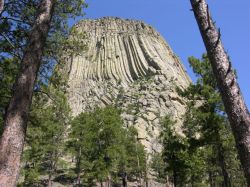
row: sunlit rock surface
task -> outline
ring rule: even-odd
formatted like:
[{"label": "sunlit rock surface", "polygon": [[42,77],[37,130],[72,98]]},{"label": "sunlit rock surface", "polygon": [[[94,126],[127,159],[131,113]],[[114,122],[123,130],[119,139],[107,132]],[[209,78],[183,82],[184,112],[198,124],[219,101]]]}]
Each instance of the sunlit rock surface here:
[{"label": "sunlit rock surface", "polygon": [[68,75],[68,89],[67,91],[69,103],[72,109],[74,116],[84,111],[90,111],[97,106],[102,107],[113,103],[122,109],[122,117],[125,122],[124,126],[134,126],[138,129],[139,137],[138,137],[145,146],[148,153],[151,153],[160,149],[158,137],[160,131],[159,122],[162,117],[168,114],[177,120],[177,124],[181,124],[181,120],[182,116],[185,111],[185,102],[180,98],[176,92],[176,87],[184,88],[188,86],[191,82],[184,69],[183,66],[161,35],[154,29],[150,26],[140,21],[128,20],[107,17],[95,20],[84,20],[75,25],[76,31],[80,33],[85,31],[88,49],[79,54],[64,57],[65,64],[63,69],[63,73]]}]

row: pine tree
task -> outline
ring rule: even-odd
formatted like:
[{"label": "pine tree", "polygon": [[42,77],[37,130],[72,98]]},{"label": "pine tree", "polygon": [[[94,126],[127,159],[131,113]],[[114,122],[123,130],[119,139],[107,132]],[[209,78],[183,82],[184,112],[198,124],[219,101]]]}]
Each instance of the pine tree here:
[{"label": "pine tree", "polygon": [[160,136],[162,140],[163,150],[162,152],[163,160],[165,163],[165,169],[170,177],[175,187],[184,185],[185,184],[187,176],[187,172],[188,164],[187,166],[188,152],[188,146],[187,141],[185,137],[177,133],[176,133],[174,128],[175,122],[168,116],[166,116],[161,123],[162,127],[162,131]]},{"label": "pine tree", "polygon": [[157,152],[152,154],[152,157],[150,165],[153,171],[154,171],[153,176],[155,176],[155,180],[158,182],[163,184],[164,183],[168,184],[169,180],[168,173],[166,170],[166,167],[164,162],[163,157],[161,153],[160,153]]},{"label": "pine tree", "polygon": [[11,91],[17,72],[19,64],[18,63],[18,59],[14,58],[15,59],[1,59],[0,62],[0,99],[1,97],[0,104],[0,137],[1,135],[3,130],[4,114],[5,116],[6,107],[8,106],[9,100],[11,96]]},{"label": "pine tree", "polygon": [[[83,6],[85,5],[84,1],[57,1],[52,0],[32,1],[28,1],[14,1],[6,2],[4,10],[5,10],[0,18],[0,23],[1,27],[0,32],[1,33],[0,40],[1,55],[5,57],[16,57],[20,59],[21,63],[17,79],[13,87],[13,92],[5,117],[3,134],[0,140],[0,184],[4,186],[15,186],[18,177],[19,171],[21,154],[23,149],[29,110],[31,105],[33,93],[33,89],[35,85],[37,77],[40,67],[43,62],[47,62],[47,66],[53,64],[52,60],[55,55],[53,47],[58,46],[59,42],[56,45],[54,41],[56,33],[63,37],[67,36],[67,18],[81,15]],[[45,45],[48,49],[45,51]],[[12,174],[8,174],[10,170]]]},{"label": "pine tree", "polygon": [[139,139],[137,130],[133,127],[131,126],[124,132],[123,141],[122,140],[124,147],[124,152],[120,155],[119,170],[118,170],[120,175],[122,176],[122,181],[126,180],[126,178],[134,178],[138,179],[138,181],[142,186],[142,181],[147,182],[147,156],[143,145],[141,144]]},{"label": "pine tree", "polygon": [[208,5],[205,0],[190,0],[195,17],[208,54],[215,78],[219,88],[228,118],[230,122],[231,128],[235,139],[238,152],[242,165],[244,169],[244,173],[247,180],[248,186],[250,186],[250,147],[249,143],[250,135],[250,114],[248,109],[245,103],[239,86],[237,82],[237,78],[233,70],[231,62],[228,55],[225,50],[222,43],[220,30],[217,30],[215,23],[212,18],[209,9]]},{"label": "pine tree", "polygon": [[27,131],[27,143],[26,148],[24,152],[24,163],[25,161],[24,175],[25,179],[24,184],[26,186],[33,186],[41,181],[39,177],[43,175],[48,175],[48,186],[52,186],[52,179],[57,170],[59,160],[60,160],[64,152],[65,148],[65,139],[67,136],[67,131],[70,119],[70,110],[65,96],[63,91],[56,88],[52,84],[48,86],[44,85],[42,88],[43,92],[39,92],[35,95],[31,111],[31,115],[29,125]]},{"label": "pine tree", "polygon": [[162,128],[161,138],[163,146],[163,152],[159,153],[163,160],[164,165],[163,168],[155,166],[154,170],[159,173],[157,175],[163,179],[165,174],[165,179],[169,178],[173,182],[175,186],[182,186],[185,184],[189,184],[193,186],[235,186],[245,186],[245,181],[242,175],[242,170],[237,155],[234,138],[230,128],[229,122],[224,110],[224,106],[220,96],[217,84],[208,57],[204,54],[201,60],[200,60],[193,57],[189,58],[189,62],[197,78],[196,84],[191,85],[185,90],[177,89],[180,95],[184,97],[187,102],[187,109],[182,128],[182,132],[176,132],[175,127],[175,122],[167,115],[162,122]]},{"label": "pine tree", "polygon": [[67,146],[71,153],[75,158],[75,170],[77,182],[79,186],[82,180],[87,185],[93,185],[95,180],[99,182],[102,186],[105,181],[106,185],[116,184],[120,184],[120,179],[121,177],[123,186],[127,186],[127,177],[142,177],[141,175],[145,170],[145,152],[143,146],[136,140],[136,130],[132,128],[127,129],[123,128],[123,123],[120,116],[119,110],[108,105],[106,108],[102,109],[98,108],[94,111],[80,114],[72,121],[71,125],[72,125],[69,137],[68,146]]},{"label": "pine tree", "polygon": [[[193,57],[189,58],[189,62],[198,79],[195,85],[191,85],[189,88],[180,94],[189,100],[184,123],[184,133],[188,139],[191,149],[196,150],[201,148],[205,151],[206,171],[209,176],[210,186],[213,183],[219,184],[225,186],[229,186],[234,184],[233,178],[242,179],[240,165],[238,159],[236,162],[232,160],[231,156],[236,157],[236,153],[234,140],[227,117],[224,110],[224,106],[220,96],[216,80],[213,74],[211,65],[207,56],[203,54],[202,61]],[[237,170],[238,174],[229,172],[230,168],[233,170]]]}]

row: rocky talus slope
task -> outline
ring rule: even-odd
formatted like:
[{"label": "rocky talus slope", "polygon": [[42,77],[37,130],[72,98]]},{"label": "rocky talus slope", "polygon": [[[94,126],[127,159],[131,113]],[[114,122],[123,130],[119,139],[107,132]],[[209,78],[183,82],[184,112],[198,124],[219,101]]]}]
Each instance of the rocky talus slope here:
[{"label": "rocky talus slope", "polygon": [[[150,26],[140,21],[128,20],[108,17],[94,20],[82,20],[74,27],[78,33],[86,33],[85,41],[88,45],[88,49],[80,54],[71,55],[64,58],[65,64],[63,68],[63,72],[68,75],[68,99],[74,115],[76,115],[83,111],[93,110],[96,106],[103,107],[110,104],[115,104],[123,110],[122,117],[125,122],[124,126],[135,126],[138,130],[140,139],[149,153],[156,151],[160,148],[157,138],[160,132],[159,123],[160,119],[167,114],[171,115],[180,125],[182,115],[185,111],[185,102],[180,98],[176,92],[176,87],[184,88],[188,86],[191,82],[179,60],[160,34]],[[72,37],[78,37],[77,35]]]}]

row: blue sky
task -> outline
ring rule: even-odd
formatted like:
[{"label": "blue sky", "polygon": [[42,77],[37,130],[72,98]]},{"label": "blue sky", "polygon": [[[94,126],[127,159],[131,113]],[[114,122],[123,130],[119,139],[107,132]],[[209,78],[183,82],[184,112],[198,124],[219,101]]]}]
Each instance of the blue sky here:
[{"label": "blue sky", "polygon": [[[174,52],[179,56],[187,70],[190,76],[194,81],[194,77],[186,59],[190,56],[200,57],[205,50],[199,31],[192,12],[189,10],[191,9],[189,0],[87,0],[89,7],[85,10],[86,18],[99,18],[105,16],[115,16],[123,18],[128,18],[142,20],[151,25],[159,31],[170,45]],[[217,27],[221,29],[223,43],[225,48],[228,52],[233,63],[233,67],[237,70],[239,83],[247,105],[250,107],[250,61],[250,4],[250,0],[207,0],[213,17],[216,22]]]}]

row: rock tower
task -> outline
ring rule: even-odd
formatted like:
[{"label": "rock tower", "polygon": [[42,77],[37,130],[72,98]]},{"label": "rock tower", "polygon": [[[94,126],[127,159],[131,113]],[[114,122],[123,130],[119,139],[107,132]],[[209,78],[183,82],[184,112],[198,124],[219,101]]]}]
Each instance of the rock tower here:
[{"label": "rock tower", "polygon": [[125,126],[135,126],[138,130],[139,138],[144,145],[149,153],[157,151],[160,147],[157,139],[160,131],[159,122],[162,117],[168,114],[177,120],[177,123],[181,123],[182,114],[185,112],[185,102],[180,98],[176,92],[176,87],[186,88],[191,82],[184,69],[181,63],[161,35],[154,29],[150,26],[140,21],[128,20],[117,18],[106,17],[94,20],[86,19],[81,21],[75,26],[75,30],[79,33],[85,33],[86,38],[84,40],[88,43],[88,48],[80,54],[65,57],[65,65],[62,71],[68,75],[68,100],[74,115],[76,115],[83,111],[93,110],[96,106],[103,107],[107,105],[114,104],[122,109],[121,115],[124,120]]}]

